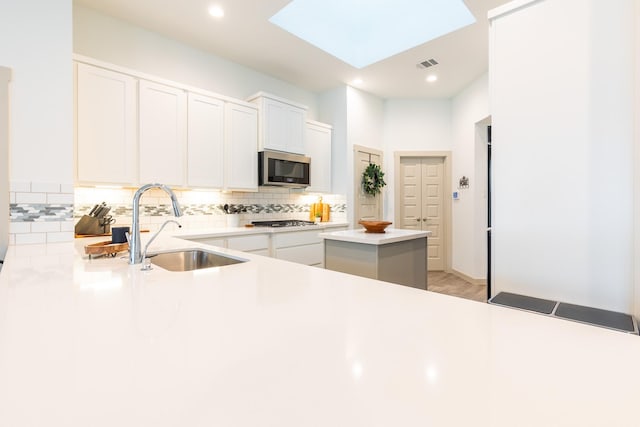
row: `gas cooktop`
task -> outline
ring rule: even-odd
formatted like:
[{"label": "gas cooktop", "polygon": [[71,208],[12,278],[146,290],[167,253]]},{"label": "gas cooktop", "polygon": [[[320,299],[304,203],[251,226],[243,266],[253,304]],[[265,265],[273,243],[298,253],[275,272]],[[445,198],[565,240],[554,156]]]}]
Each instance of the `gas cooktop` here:
[{"label": "gas cooktop", "polygon": [[315,223],[311,221],[299,220],[270,220],[266,221],[252,221],[253,226],[266,227],[287,227],[302,226],[315,225]]}]

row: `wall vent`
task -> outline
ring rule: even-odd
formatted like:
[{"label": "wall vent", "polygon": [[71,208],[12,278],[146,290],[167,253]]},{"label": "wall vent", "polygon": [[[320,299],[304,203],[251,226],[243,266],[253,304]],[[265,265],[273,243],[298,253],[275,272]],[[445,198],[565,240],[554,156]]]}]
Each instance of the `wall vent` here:
[{"label": "wall vent", "polygon": [[429,67],[437,65],[438,63],[435,59],[431,58],[431,59],[426,60],[417,64],[417,67],[420,68],[429,68]]}]

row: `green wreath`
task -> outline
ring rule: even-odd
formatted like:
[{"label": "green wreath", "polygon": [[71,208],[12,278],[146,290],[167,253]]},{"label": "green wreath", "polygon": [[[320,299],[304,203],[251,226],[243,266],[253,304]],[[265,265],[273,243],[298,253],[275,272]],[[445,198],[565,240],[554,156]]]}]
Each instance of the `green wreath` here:
[{"label": "green wreath", "polygon": [[367,194],[374,196],[382,191],[380,190],[387,184],[384,180],[384,174],[378,164],[370,163],[364,171],[362,175],[362,183],[363,191]]}]

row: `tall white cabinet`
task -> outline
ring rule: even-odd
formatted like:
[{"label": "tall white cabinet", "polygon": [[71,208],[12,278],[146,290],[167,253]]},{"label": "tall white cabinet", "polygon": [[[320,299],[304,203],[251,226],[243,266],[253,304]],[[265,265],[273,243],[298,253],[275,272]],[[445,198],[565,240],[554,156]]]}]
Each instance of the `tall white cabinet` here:
[{"label": "tall white cabinet", "polygon": [[8,246],[9,238],[9,205],[10,201],[9,196],[9,155],[9,87],[9,83],[11,79],[11,69],[0,66],[0,260],[3,260]]},{"label": "tall white cabinet", "polygon": [[597,0],[539,0],[513,2],[490,12],[490,92],[492,123],[492,262],[493,294],[504,291],[599,308],[630,313],[632,308],[634,256],[633,251],[633,165],[634,139],[634,26],[635,0],[608,2]]},{"label": "tall white cabinet", "polygon": [[311,159],[311,169],[310,180],[311,186],[306,189],[310,192],[316,192],[331,193],[331,155],[332,127],[326,124],[314,121],[307,121],[306,126],[306,142],[307,154]]},{"label": "tall white cabinet", "polygon": [[257,145],[258,135],[257,131],[258,125],[258,113],[256,109],[243,105],[229,102],[226,106],[225,113],[225,166],[225,190],[235,190],[258,191]]},{"label": "tall white cabinet", "polygon": [[78,181],[86,183],[97,183],[130,185],[137,182],[138,159],[137,144],[137,80],[131,76],[78,62],[76,70],[76,173]]}]

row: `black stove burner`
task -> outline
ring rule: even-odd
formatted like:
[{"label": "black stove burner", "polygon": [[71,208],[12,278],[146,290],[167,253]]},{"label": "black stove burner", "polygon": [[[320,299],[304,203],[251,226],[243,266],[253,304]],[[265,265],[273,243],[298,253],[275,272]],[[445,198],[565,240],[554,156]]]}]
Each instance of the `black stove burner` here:
[{"label": "black stove burner", "polygon": [[315,223],[311,221],[299,220],[271,220],[267,221],[252,221],[253,226],[266,227],[286,227],[303,226],[314,225]]}]

